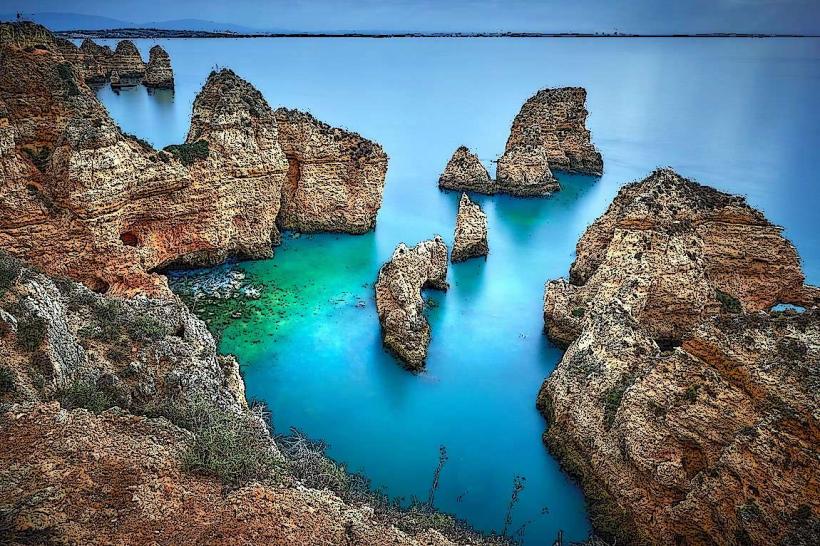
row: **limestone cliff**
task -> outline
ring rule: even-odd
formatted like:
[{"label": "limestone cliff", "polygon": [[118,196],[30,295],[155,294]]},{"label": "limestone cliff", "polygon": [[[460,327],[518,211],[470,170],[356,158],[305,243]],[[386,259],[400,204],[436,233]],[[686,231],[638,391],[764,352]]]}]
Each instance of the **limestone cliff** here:
[{"label": "limestone cliff", "polygon": [[590,133],[586,128],[586,90],[578,87],[542,89],[534,96],[527,100],[514,120],[503,156],[498,161],[496,178],[500,190],[517,195],[545,195],[558,190],[558,184],[552,173],[553,170],[599,175],[603,172],[602,158],[591,142]]},{"label": "limestone cliff", "polygon": [[462,194],[457,214],[453,248],[450,259],[454,262],[459,262],[474,257],[487,255],[489,251],[487,239],[487,218],[479,205],[471,201],[466,194]]},{"label": "limestone cliff", "polygon": [[169,55],[161,46],[155,45],[150,49],[149,56],[149,61],[145,70],[145,77],[142,83],[147,87],[165,89],[174,89],[174,78]]},{"label": "limestone cliff", "polygon": [[81,43],[80,50],[83,54],[83,61],[84,65],[83,74],[85,81],[88,83],[100,84],[110,79],[114,53],[110,47],[97,44],[91,39],[87,38]]},{"label": "limestone cliff", "polygon": [[[370,497],[341,498],[342,491],[307,485],[324,481],[317,468],[339,472],[339,466],[314,454],[308,469],[296,478],[290,467],[296,462],[277,446],[259,412],[248,408],[237,363],[232,357],[218,355],[210,332],[181,302],[146,298],[118,299],[98,295],[71,281],[51,279],[0,253],[0,532],[4,544],[65,543],[80,544],[209,543],[434,545],[504,543],[474,534],[444,514],[401,512],[368,503]],[[259,476],[226,483],[226,474],[214,474],[218,457],[231,458],[231,464],[219,468],[254,470]],[[452,540],[423,522],[445,521],[444,531],[454,534]],[[228,432],[205,425],[214,419],[231,427]],[[252,442],[255,459],[239,458],[236,452],[248,450]],[[210,459],[197,458],[204,448]]]},{"label": "limestone cliff", "polygon": [[134,43],[129,40],[121,40],[116,47],[111,62],[110,70],[116,70],[119,74],[121,78],[140,80],[145,76],[145,64],[142,59],[139,51]]},{"label": "limestone cliff", "polygon": [[278,221],[281,228],[303,232],[326,231],[341,231],[355,233],[363,233],[375,227],[376,215],[381,205],[388,158],[381,146],[354,133],[330,126],[315,119],[311,114],[279,107],[274,113],[281,147],[287,159],[288,171],[282,193],[282,208]]},{"label": "limestone cliff", "polygon": [[[551,281],[546,289],[545,314],[548,336],[569,348],[539,393],[538,406],[549,422],[544,441],[567,469],[582,482],[596,529],[623,544],[810,544],[820,528],[820,505],[817,501],[820,398],[817,394],[820,341],[817,290],[804,285],[797,252],[772,224],[743,200],[684,179],[669,170],[659,170],[641,182],[624,187],[605,214],[590,227],[579,242],[569,281]],[[810,307],[804,314],[766,312],[778,302],[799,303]]]},{"label": "limestone cliff", "polygon": [[430,339],[430,327],[423,313],[423,301],[421,290],[428,287],[443,290],[447,290],[447,248],[441,237],[437,236],[433,239],[422,242],[410,249],[402,243],[395,250],[390,260],[381,267],[375,286],[377,312],[380,320],[384,345],[401,360],[404,365],[414,371],[423,368]]},{"label": "limestone cliff", "polygon": [[468,191],[489,194],[494,194],[497,190],[495,183],[491,179],[486,169],[476,155],[470,152],[466,146],[460,146],[456,150],[446,166],[439,179],[439,188],[447,190]]},{"label": "limestone cliff", "polygon": [[[97,291],[124,294],[168,295],[166,280],[152,271],[172,265],[211,265],[231,256],[250,258],[269,257],[280,236],[276,225],[281,206],[288,211],[284,227],[361,233],[373,226],[380,202],[386,159],[378,146],[351,134],[306,121],[280,141],[276,117],[259,92],[229,70],[212,73],[195,102],[187,143],[158,152],[145,142],[122,133],[83,81],[81,70],[58,53],[47,49],[26,50],[10,45],[0,53],[0,189],[0,246],[52,273],[78,279]],[[282,190],[289,171],[283,147],[303,156],[311,177],[301,176],[307,189],[285,194]],[[326,176],[320,189],[308,189],[319,185],[314,176]]]}]

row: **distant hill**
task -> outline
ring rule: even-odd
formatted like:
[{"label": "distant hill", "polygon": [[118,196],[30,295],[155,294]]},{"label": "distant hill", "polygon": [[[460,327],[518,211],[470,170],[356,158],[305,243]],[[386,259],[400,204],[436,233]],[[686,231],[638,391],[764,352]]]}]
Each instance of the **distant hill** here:
[{"label": "distant hill", "polygon": [[[99,30],[123,28],[153,28],[167,30],[179,30],[221,32],[232,32],[242,34],[249,34],[263,32],[292,32],[285,29],[263,29],[239,25],[192,18],[161,21],[134,22],[99,16],[73,13],[53,12],[31,13],[23,12],[23,18],[41,24],[54,31],[79,30]],[[0,13],[0,21],[16,20],[16,13]]]}]

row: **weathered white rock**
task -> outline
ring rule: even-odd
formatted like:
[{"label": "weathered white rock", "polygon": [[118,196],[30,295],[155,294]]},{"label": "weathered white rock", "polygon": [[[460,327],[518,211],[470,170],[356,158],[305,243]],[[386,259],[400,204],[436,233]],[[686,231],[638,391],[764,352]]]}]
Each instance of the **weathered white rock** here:
[{"label": "weathered white rock", "polygon": [[440,177],[438,184],[441,189],[461,191],[471,191],[488,194],[492,194],[496,192],[495,184],[491,179],[486,169],[476,155],[470,152],[466,146],[460,146],[454,153]]},{"label": "weathered white rock", "polygon": [[487,255],[489,251],[487,237],[487,218],[478,204],[471,201],[465,192],[463,193],[460,200],[456,223],[453,248],[451,258],[452,262],[459,262],[474,257]]}]

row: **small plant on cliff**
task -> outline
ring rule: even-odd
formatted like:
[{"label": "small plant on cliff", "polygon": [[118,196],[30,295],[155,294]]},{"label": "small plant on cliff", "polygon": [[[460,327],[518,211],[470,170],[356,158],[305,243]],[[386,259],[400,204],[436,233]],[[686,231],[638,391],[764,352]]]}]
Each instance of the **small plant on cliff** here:
[{"label": "small plant on cliff", "polygon": [[634,382],[634,376],[626,376],[616,385],[605,392],[603,396],[604,412],[604,419],[607,429],[611,428],[616,416],[618,410],[620,406],[625,392]]},{"label": "small plant on cliff", "polygon": [[56,394],[56,398],[65,409],[72,409],[83,408],[96,413],[100,413],[114,406],[115,404],[114,399],[109,393],[102,389],[92,382],[84,380],[78,380],[70,383],[61,388]]},{"label": "small plant on cliff", "polygon": [[20,347],[29,352],[36,350],[44,340],[47,332],[47,326],[45,320],[40,317],[32,315],[22,317],[18,317],[17,330],[17,342]]},{"label": "small plant on cliff", "polygon": [[583,317],[585,313],[586,309],[583,307],[576,307],[572,309],[571,313],[573,317],[578,318]]},{"label": "small plant on cliff", "polygon": [[730,313],[738,313],[742,312],[742,307],[740,301],[736,298],[727,293],[720,290],[715,290],[715,296],[718,301],[722,306],[724,310]]},{"label": "small plant on cliff", "polygon": [[126,329],[130,337],[134,340],[150,340],[155,341],[161,339],[170,333],[167,326],[160,321],[152,317],[141,315],[126,323]]},{"label": "small plant on cliff", "polygon": [[169,145],[163,149],[175,156],[183,165],[188,166],[199,160],[207,159],[209,155],[209,146],[207,141],[202,140],[198,140],[192,143],[185,143],[177,145]]},{"label": "small plant on cliff", "polygon": [[15,390],[15,377],[11,369],[4,365],[0,365],[0,394],[4,394]]},{"label": "small plant on cliff", "polygon": [[68,96],[75,96],[80,94],[80,91],[76,84],[72,70],[71,65],[67,63],[62,63],[57,66],[57,73],[66,86],[66,92]]},{"label": "small plant on cliff", "polygon": [[9,289],[10,289],[19,277],[22,270],[22,264],[16,259],[3,252],[0,251],[0,297]]}]

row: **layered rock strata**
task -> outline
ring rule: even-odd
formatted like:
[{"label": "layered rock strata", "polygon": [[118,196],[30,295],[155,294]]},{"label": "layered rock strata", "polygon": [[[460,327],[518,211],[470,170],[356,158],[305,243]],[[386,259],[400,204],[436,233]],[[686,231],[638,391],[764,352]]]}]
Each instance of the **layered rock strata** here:
[{"label": "layered rock strata", "polygon": [[[361,233],[374,225],[386,168],[386,158],[377,145],[351,134],[313,122],[297,124],[280,143],[277,118],[259,92],[229,70],[212,73],[194,104],[192,124],[186,143],[160,151],[120,130],[81,79],[81,70],[54,51],[3,46],[0,58],[0,183],[0,246],[51,273],[78,279],[97,291],[124,294],[142,293],[169,295],[165,279],[152,271],[174,265],[212,265],[229,257],[266,258],[280,239],[277,224],[280,208],[287,210],[281,222],[286,228]],[[290,171],[284,147],[305,160],[305,173],[297,177],[302,190],[282,192]]]},{"label": "layered rock strata", "polygon": [[136,45],[131,40],[121,40],[118,43],[110,60],[110,69],[118,72],[121,78],[137,80],[141,80],[145,75],[146,66]]},{"label": "layered rock strata", "polygon": [[406,367],[414,371],[423,368],[430,339],[430,326],[423,313],[424,302],[421,291],[425,288],[447,290],[447,248],[441,237],[437,236],[433,239],[421,242],[417,246],[409,248],[402,243],[396,248],[390,260],[381,267],[375,284],[376,306],[382,330],[383,343]]},{"label": "layered rock strata", "polygon": [[[540,391],[537,405],[550,423],[544,438],[550,449],[584,487],[595,528],[619,543],[652,544],[810,544],[820,527],[820,506],[817,500],[820,397],[817,362],[820,357],[820,291],[804,284],[797,253],[780,231],[743,200],[684,179],[669,170],[659,170],[641,182],[624,187],[605,214],[589,228],[579,242],[569,281],[551,281],[546,288],[545,315],[548,336],[569,349]],[[785,301],[808,307],[803,314],[767,312],[771,306]]]},{"label": "layered rock strata", "polygon": [[304,232],[327,231],[344,231],[354,233],[363,233],[375,227],[376,215],[381,205],[388,159],[381,146],[352,132],[330,126],[316,119],[310,114],[291,109],[279,108],[274,113],[278,135],[278,141],[287,159],[288,169],[282,193],[282,208],[278,220],[280,228]]},{"label": "layered rock strata", "polygon": [[[54,281],[0,254],[0,503],[3,544],[64,543],[81,544],[204,543],[345,544],[453,545],[438,531],[424,527],[401,531],[383,514],[364,504],[349,504],[329,490],[311,489],[287,474],[287,464],[260,416],[247,408],[243,385],[235,359],[217,355],[214,340],[201,322],[180,303],[141,297],[125,300],[98,295],[68,280]],[[220,433],[199,430],[189,417],[189,429],[175,425],[181,416],[192,415],[202,407],[209,408],[209,414],[224,413],[232,423],[241,423],[243,437],[253,437],[270,455],[283,475],[278,478],[226,484],[211,473],[194,472],[187,460],[204,444],[199,435]],[[476,535],[470,543],[485,542]]]},{"label": "layered rock strata", "polygon": [[446,190],[469,191],[487,194],[496,194],[496,185],[477,156],[469,151],[468,147],[460,146],[456,150],[446,166],[444,171],[441,175],[438,182],[439,188]]},{"label": "layered rock strata", "polygon": [[161,46],[155,45],[150,49],[149,56],[149,61],[145,70],[145,76],[142,82],[146,87],[164,89],[174,89],[174,78],[169,55]]},{"label": "layered rock strata", "polygon": [[588,113],[585,107],[586,90],[578,87],[568,88],[542,89],[534,96],[527,100],[514,120],[503,156],[498,161],[496,178],[499,191],[516,195],[545,195],[559,189],[558,183],[553,174],[553,170],[596,175],[601,175],[603,170],[602,158],[591,142],[590,134],[585,125]]},{"label": "layered rock strata", "polygon": [[487,218],[479,205],[471,201],[466,194],[462,194],[457,214],[453,248],[450,259],[454,262],[461,262],[473,257],[486,256],[489,251],[487,239]]}]

